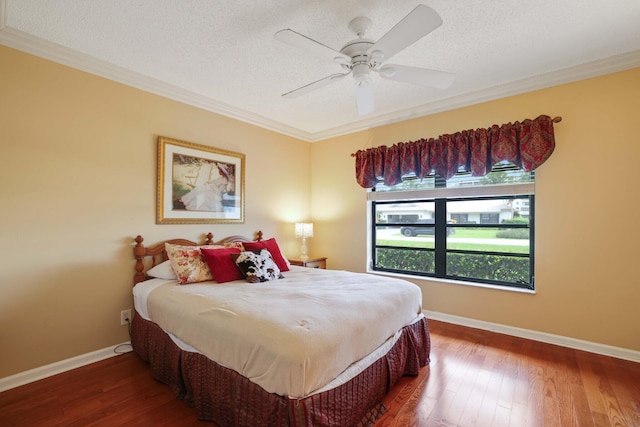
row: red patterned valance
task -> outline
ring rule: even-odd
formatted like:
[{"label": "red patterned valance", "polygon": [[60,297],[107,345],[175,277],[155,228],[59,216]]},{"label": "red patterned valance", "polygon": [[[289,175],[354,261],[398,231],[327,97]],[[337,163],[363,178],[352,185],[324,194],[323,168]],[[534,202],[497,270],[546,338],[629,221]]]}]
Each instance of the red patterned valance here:
[{"label": "red patterned valance", "polygon": [[356,159],[355,167],[357,183],[364,188],[371,188],[382,179],[385,185],[391,186],[400,183],[403,175],[414,173],[420,180],[433,172],[447,179],[453,177],[462,166],[474,176],[483,176],[490,172],[494,164],[503,161],[509,161],[527,171],[534,170],[548,159],[555,147],[553,123],[561,121],[560,117],[552,118],[544,114],[535,119],[471,130],[467,130],[432,138],[409,142],[400,142],[388,147],[382,146],[358,151],[353,155]]}]

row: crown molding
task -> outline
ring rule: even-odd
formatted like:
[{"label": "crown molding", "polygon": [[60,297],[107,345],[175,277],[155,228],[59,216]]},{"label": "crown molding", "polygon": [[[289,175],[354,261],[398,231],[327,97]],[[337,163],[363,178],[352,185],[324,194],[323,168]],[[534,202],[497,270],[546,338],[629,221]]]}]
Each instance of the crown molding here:
[{"label": "crown molding", "polygon": [[315,142],[330,138],[459,108],[558,85],[634,68],[640,66],[640,50],[607,58],[600,60],[464,94],[353,123],[317,132],[310,132],[263,117],[147,76],[126,69],[33,36],[6,26],[6,0],[0,0],[0,44],[120,83],[148,92],[279,133],[309,142]]}]

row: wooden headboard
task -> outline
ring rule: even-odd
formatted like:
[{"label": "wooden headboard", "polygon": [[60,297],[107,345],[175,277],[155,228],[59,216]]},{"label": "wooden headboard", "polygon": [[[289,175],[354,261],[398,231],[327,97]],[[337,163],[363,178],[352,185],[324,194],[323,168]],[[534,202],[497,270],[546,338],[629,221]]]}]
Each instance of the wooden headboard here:
[{"label": "wooden headboard", "polygon": [[136,243],[133,249],[134,256],[136,261],[135,266],[135,272],[133,280],[134,285],[140,282],[148,279],[146,271],[168,259],[165,249],[165,243],[188,246],[211,245],[222,245],[226,243],[254,241],[261,241],[263,238],[263,232],[257,231],[253,239],[238,235],[230,236],[214,242],[212,233],[207,233],[204,237],[203,243],[197,243],[187,239],[180,238],[163,241],[149,247],[143,245],[144,238],[139,235],[134,239]]}]

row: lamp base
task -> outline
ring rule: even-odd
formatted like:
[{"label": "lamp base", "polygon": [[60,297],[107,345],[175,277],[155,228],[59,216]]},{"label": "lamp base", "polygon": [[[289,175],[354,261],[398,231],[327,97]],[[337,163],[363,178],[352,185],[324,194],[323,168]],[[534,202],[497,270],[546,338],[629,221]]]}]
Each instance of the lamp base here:
[{"label": "lamp base", "polygon": [[306,238],[304,236],[302,239],[301,250],[301,254],[299,257],[302,261],[306,261],[309,258],[307,254]]}]

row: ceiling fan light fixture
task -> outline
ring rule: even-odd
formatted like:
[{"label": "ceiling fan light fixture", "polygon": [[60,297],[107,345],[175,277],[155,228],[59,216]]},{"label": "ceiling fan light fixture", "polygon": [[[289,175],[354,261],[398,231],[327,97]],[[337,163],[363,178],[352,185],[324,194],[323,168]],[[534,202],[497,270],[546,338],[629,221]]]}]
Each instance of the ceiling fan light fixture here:
[{"label": "ceiling fan light fixture", "polygon": [[358,113],[360,115],[365,115],[370,113],[374,111],[374,98],[372,84],[367,76],[366,80],[358,81],[357,80],[355,84],[356,102]]},{"label": "ceiling fan light fixture", "polygon": [[367,76],[359,80],[356,80],[355,82],[355,86],[361,88],[368,88],[372,87],[373,83],[370,77]]},{"label": "ceiling fan light fixture", "polygon": [[358,82],[370,81],[369,75],[371,70],[369,64],[365,63],[361,63],[353,66],[352,71],[354,79]]}]

